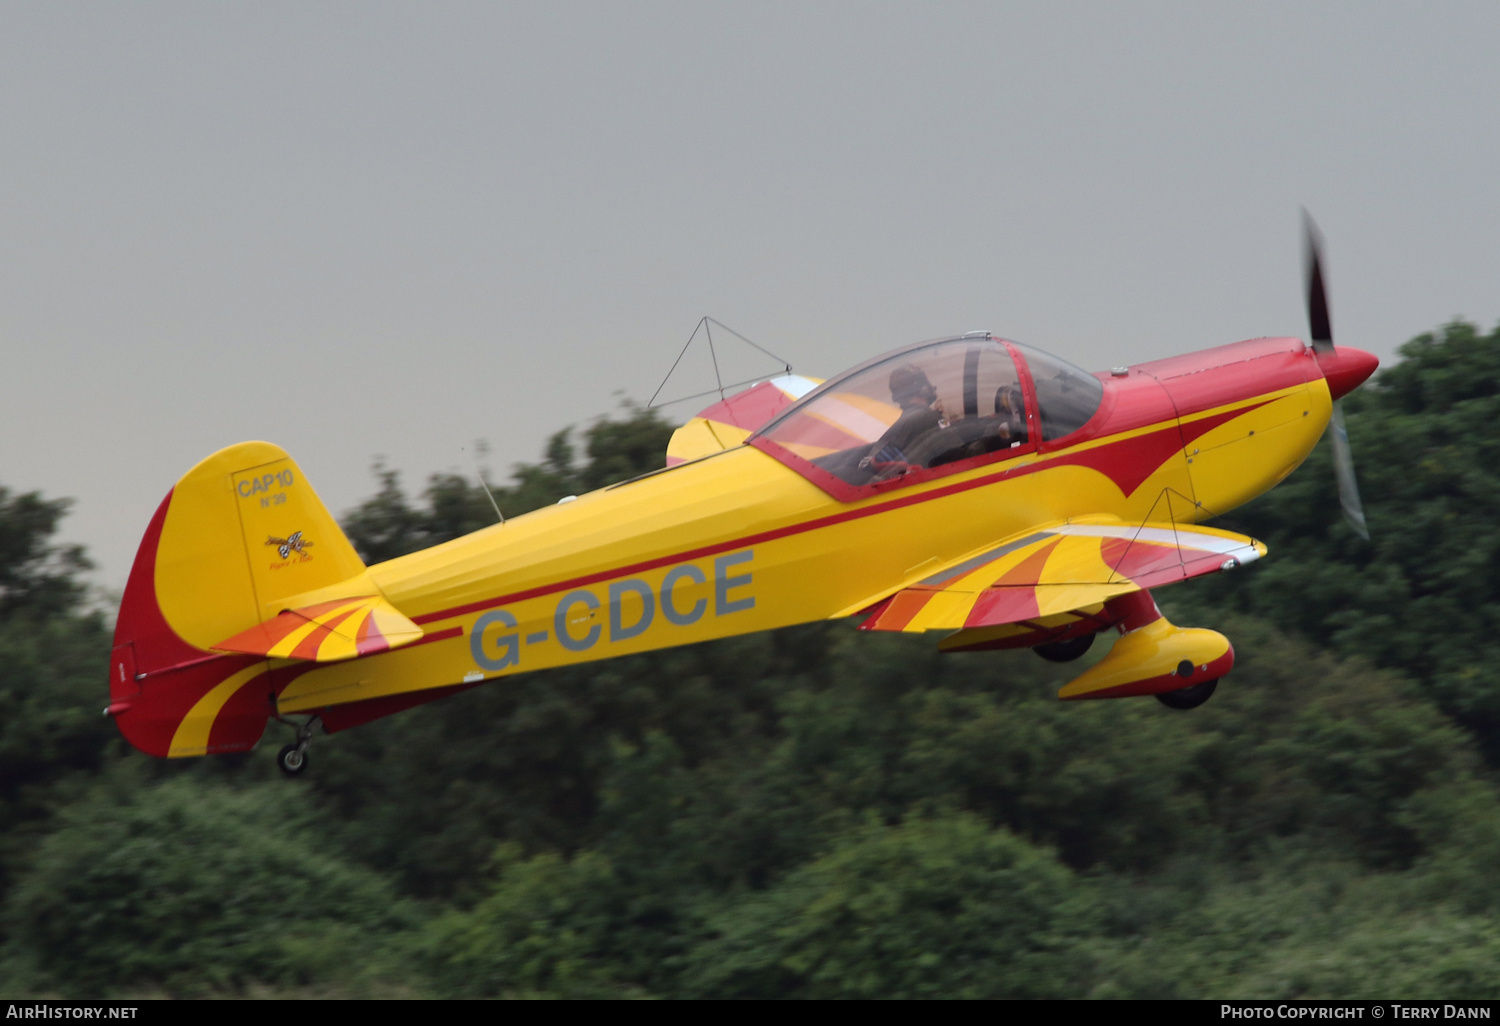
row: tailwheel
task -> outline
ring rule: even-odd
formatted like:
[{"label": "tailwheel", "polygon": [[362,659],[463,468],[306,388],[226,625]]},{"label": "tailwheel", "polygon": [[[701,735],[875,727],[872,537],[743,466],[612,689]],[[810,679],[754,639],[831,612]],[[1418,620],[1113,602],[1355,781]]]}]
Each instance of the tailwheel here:
[{"label": "tailwheel", "polygon": [[1215,692],[1218,679],[1212,679],[1179,690],[1155,693],[1156,699],[1166,707],[1177,710],[1188,710],[1203,705]]},{"label": "tailwheel", "polygon": [[290,776],[300,775],[307,767],[306,743],[293,743],[283,747],[278,754],[277,763],[282,772]]},{"label": "tailwheel", "polygon": [[1040,644],[1033,647],[1033,651],[1050,662],[1059,663],[1071,662],[1079,658],[1089,650],[1094,642],[1096,634],[1091,632],[1066,640]]},{"label": "tailwheel", "polygon": [[318,718],[315,714],[299,724],[283,720],[289,726],[293,726],[296,731],[296,741],[283,747],[278,754],[277,761],[278,766],[283,773],[289,776],[299,775],[305,771],[308,761],[307,751],[310,745],[314,724],[318,722]]}]

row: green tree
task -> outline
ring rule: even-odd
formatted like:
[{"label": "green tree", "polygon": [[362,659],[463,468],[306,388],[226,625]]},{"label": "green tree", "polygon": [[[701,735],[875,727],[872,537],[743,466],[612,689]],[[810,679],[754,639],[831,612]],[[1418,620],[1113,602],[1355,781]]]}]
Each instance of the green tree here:
[{"label": "green tree", "polygon": [[[600,418],[584,431],[586,460],[580,465],[571,427],[561,430],[549,438],[542,463],[515,465],[509,485],[490,488],[501,513],[509,518],[549,504],[567,495],[584,493],[664,466],[666,448],[674,427],[662,419],[658,411],[625,403],[620,419]],[[435,545],[495,523],[490,498],[478,482],[454,473],[432,474],[423,495],[425,506],[414,507],[401,486],[398,472],[377,461],[374,471],[381,490],[343,517],[343,528],[367,565]]]},{"label": "green tree", "polygon": [[733,903],[709,920],[713,938],[693,951],[685,988],[703,996],[843,998],[975,998],[1068,996],[1088,982],[1091,968],[1079,945],[1093,928],[1089,889],[1046,853],[1003,830],[992,830],[975,817],[961,814],[856,828],[838,839],[833,851],[793,872],[775,887]]},{"label": "green tree", "polygon": [[6,909],[12,957],[31,964],[39,981],[73,993],[102,994],[163,990],[170,994],[237,993],[257,983],[285,987],[337,981],[349,985],[391,969],[392,940],[415,928],[415,915],[370,871],[346,864],[321,845],[315,808],[288,795],[282,783],[239,792],[183,778],[147,788],[106,786],[64,810],[59,828],[45,840]]},{"label": "green tree", "polygon": [[83,607],[87,589],[78,576],[89,567],[80,547],[55,545],[52,538],[69,504],[64,500],[45,500],[35,493],[14,495],[0,487],[0,901],[44,831],[56,806],[84,787],[88,776],[99,769],[117,732],[100,714],[107,700],[108,636],[101,615]]},{"label": "green tree", "polygon": [[79,545],[58,546],[51,539],[70,504],[69,500],[45,500],[36,492],[14,495],[0,486],[0,618],[23,616],[35,620],[76,611],[86,588],[78,579],[77,573],[92,568]]},{"label": "green tree", "polygon": [[434,984],[443,995],[463,997],[613,997],[642,995],[642,990],[619,978],[623,939],[619,932],[627,917],[626,896],[605,857],[587,851],[568,861],[551,853],[525,858],[517,845],[503,845],[492,860],[493,888],[471,911],[452,912],[429,926],[424,945]]},{"label": "green tree", "polygon": [[610,859],[592,851],[565,860],[547,853],[524,859],[515,847],[503,847],[496,859],[493,888],[472,910],[451,913],[429,927],[427,947],[435,981],[444,992],[461,996],[605,996],[647,992],[642,983],[654,984],[663,995],[713,997],[1033,997],[1073,994],[1088,979],[1089,965],[1077,949],[1091,927],[1089,889],[1046,853],[970,817],[960,815],[854,828],[837,839],[832,852],[795,871],[769,890],[722,899],[699,898],[717,907],[706,915],[663,920],[660,900],[630,881]]}]

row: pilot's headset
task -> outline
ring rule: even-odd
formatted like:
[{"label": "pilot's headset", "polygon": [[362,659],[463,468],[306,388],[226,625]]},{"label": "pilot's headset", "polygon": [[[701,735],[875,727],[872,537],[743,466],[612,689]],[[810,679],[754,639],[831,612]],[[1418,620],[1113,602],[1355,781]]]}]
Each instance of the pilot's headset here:
[{"label": "pilot's headset", "polygon": [[908,363],[897,367],[890,373],[889,386],[893,401],[901,405],[905,405],[912,400],[920,400],[928,405],[936,399],[936,390],[923,370],[914,364]]},{"label": "pilot's headset", "polygon": [[1012,383],[1001,386],[997,391],[995,397],[995,411],[997,415],[1009,414],[1024,419],[1024,402],[1022,393],[1019,383]]}]

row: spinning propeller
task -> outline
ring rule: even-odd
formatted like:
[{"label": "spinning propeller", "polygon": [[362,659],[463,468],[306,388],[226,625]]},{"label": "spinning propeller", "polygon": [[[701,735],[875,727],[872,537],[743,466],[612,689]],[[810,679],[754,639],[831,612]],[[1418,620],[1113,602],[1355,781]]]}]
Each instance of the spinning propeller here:
[{"label": "spinning propeller", "polygon": [[1333,398],[1330,426],[1340,501],[1345,518],[1360,537],[1369,541],[1369,534],[1356,482],[1352,457],[1341,406],[1341,397],[1368,377],[1378,363],[1375,357],[1360,350],[1334,346],[1321,256],[1322,237],[1310,215],[1303,210],[1305,236],[1304,267],[1307,284],[1307,305],[1312,346]]}]

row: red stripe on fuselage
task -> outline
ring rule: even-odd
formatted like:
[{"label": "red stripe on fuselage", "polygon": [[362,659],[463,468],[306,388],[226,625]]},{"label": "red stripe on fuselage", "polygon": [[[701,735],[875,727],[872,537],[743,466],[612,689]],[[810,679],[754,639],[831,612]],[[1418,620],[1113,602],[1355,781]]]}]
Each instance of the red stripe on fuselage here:
[{"label": "red stripe on fuselage", "polygon": [[[1127,497],[1175,453],[1181,453],[1183,445],[1221,424],[1272,401],[1268,399],[1183,425],[1171,422],[1156,431],[1099,445],[1087,450],[1042,457],[1032,463],[880,503],[730,540],[584,575],[417,616],[410,618],[419,625],[474,613],[525,600],[619,578],[836,525],[941,498],[1056,467],[1074,465],[1092,469],[1110,478]],[[1131,461],[1131,446],[1142,445],[1159,461],[1142,475],[1139,461]],[[1116,476],[1109,471],[1117,464],[1131,464],[1127,471]]]},{"label": "red stripe on fuselage", "polygon": [[1271,401],[1264,401],[1203,418],[1180,426],[1175,423],[1158,430],[1053,458],[1048,466],[1082,466],[1105,475],[1128,497],[1184,447],[1214,428]]}]

